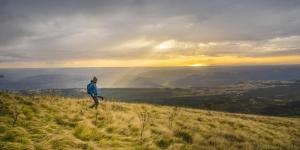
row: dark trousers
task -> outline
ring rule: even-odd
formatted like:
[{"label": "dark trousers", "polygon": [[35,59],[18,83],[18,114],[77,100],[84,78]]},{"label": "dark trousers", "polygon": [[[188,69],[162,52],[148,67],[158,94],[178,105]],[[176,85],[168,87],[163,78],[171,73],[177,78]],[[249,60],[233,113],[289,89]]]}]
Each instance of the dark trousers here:
[{"label": "dark trousers", "polygon": [[97,109],[99,104],[99,101],[97,96],[91,96],[94,101],[94,104],[90,106],[90,108],[94,108],[94,106],[96,110]]},{"label": "dark trousers", "polygon": [[97,109],[99,104],[99,100],[98,97],[102,99],[102,100],[105,99],[101,96],[91,96],[94,101],[94,104],[90,106],[90,108],[94,108],[94,106],[96,110]]}]

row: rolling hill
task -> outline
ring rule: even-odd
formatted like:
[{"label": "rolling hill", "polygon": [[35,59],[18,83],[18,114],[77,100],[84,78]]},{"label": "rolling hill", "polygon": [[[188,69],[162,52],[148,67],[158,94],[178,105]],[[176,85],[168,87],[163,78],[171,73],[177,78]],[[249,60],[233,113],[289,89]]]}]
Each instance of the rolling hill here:
[{"label": "rolling hill", "polygon": [[51,149],[59,150],[60,149],[127,149],[170,149],[174,150],[181,149],[196,149],[253,149],[257,150],[262,149],[300,149],[300,118],[276,117],[271,117],[209,111],[175,107],[145,104],[131,104],[114,101],[106,101],[102,102],[98,110],[87,108],[91,103],[91,99],[76,99],[53,96],[23,96],[5,93],[0,93],[0,149],[8,150],[21,149],[34,149],[38,150]]},{"label": "rolling hill", "polygon": [[73,88],[81,88],[86,86],[86,85],[93,76],[98,76],[101,86],[101,87],[110,88],[179,88],[202,87],[208,87],[234,84],[249,81],[268,81],[275,80],[279,81],[300,80],[300,65],[288,65],[286,66],[246,66],[224,67],[177,67],[153,68],[149,67],[143,68],[116,68],[112,67],[102,68],[52,68],[20,69],[0,69],[0,73],[3,77],[0,80],[0,89],[16,90],[29,89],[42,89]]}]

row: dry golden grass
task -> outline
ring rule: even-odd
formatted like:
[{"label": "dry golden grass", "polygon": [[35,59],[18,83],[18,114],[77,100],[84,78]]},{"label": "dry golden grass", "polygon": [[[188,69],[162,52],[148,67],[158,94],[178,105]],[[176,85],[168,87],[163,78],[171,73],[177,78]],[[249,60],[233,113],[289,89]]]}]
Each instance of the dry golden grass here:
[{"label": "dry golden grass", "polygon": [[[57,150],[62,149],[87,149],[91,150],[104,149],[166,149],[174,150],[181,149],[210,149],[249,149],[247,150],[256,149],[300,149],[300,118],[294,118],[272,117],[238,114],[234,114],[210,111],[162,106],[157,106],[146,104],[132,104],[117,102],[101,102],[101,106],[97,110],[87,108],[93,102],[89,99],[71,99],[59,97],[39,96],[24,97],[11,94],[0,93],[0,149],[53,149]],[[14,115],[17,111],[20,114],[14,124]]]}]

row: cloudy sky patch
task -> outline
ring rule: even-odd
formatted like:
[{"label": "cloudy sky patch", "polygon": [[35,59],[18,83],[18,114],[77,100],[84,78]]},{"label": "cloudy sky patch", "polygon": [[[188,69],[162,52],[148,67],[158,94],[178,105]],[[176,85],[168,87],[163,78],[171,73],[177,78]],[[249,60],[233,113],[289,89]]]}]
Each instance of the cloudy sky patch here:
[{"label": "cloudy sky patch", "polygon": [[[0,67],[36,67],[38,63],[45,64],[41,67],[49,66],[60,67],[67,63],[69,67],[80,66],[109,66],[110,61],[112,66],[133,66],[141,60],[141,64],[148,66],[173,65],[163,61],[174,62],[174,65],[186,65],[204,63],[208,65],[215,65],[222,64],[222,58],[239,58],[243,57],[252,58],[253,62],[247,60],[246,64],[257,64],[256,60],[264,57],[270,59],[267,64],[281,64],[280,56],[284,62],[286,57],[293,57],[289,63],[300,63],[300,0],[294,0],[216,0],[94,0],[0,0]],[[98,64],[88,64],[89,60],[93,63],[102,62]],[[203,60],[212,60],[213,64]],[[270,61],[274,56],[274,62]],[[142,63],[142,59],[148,61]]]}]

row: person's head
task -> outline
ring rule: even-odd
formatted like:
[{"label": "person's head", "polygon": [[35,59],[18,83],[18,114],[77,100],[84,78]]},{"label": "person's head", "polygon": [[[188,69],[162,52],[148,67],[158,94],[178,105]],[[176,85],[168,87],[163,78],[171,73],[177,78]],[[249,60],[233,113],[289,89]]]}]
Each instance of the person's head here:
[{"label": "person's head", "polygon": [[98,80],[97,77],[94,76],[92,80],[91,81],[95,83],[97,83]]}]

